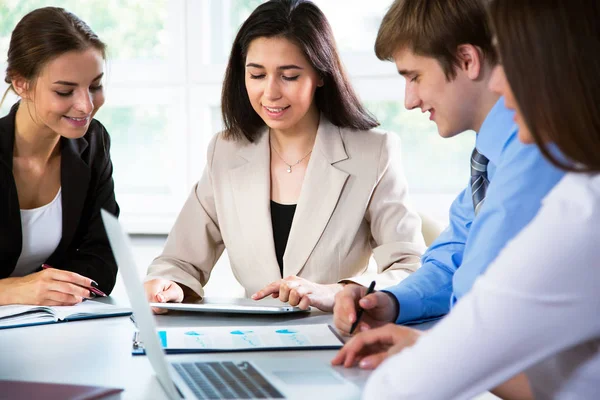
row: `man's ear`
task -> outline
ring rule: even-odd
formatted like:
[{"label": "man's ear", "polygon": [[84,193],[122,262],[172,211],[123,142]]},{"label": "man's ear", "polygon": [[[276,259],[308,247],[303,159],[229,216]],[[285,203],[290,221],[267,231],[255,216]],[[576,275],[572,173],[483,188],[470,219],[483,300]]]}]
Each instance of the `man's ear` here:
[{"label": "man's ear", "polygon": [[28,80],[22,77],[18,76],[13,78],[11,82],[12,82],[13,91],[14,90],[18,96],[25,100],[30,100],[31,95],[30,92],[31,86]]},{"label": "man's ear", "polygon": [[467,75],[469,79],[474,80],[478,80],[483,73],[483,54],[479,48],[470,44],[467,44],[458,46],[457,53],[457,57],[459,61],[460,69],[464,71]]}]

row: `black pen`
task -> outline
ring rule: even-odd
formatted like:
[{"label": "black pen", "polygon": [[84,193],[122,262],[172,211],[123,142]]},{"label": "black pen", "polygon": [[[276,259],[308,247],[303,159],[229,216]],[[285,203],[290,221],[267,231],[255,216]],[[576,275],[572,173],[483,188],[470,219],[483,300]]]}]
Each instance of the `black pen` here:
[{"label": "black pen", "polygon": [[[359,306],[358,307],[358,311],[357,315],[356,320],[352,325],[349,333],[352,334],[357,327],[359,323],[364,310]],[[367,291],[364,297],[365,297],[374,292],[375,285],[376,283],[374,279],[369,286]]]}]

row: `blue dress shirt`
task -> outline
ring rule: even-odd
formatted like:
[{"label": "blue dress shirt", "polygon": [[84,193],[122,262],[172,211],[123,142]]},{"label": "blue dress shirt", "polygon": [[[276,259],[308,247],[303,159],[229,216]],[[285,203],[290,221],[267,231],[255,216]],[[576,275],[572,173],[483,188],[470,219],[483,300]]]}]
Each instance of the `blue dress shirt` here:
[{"label": "blue dress shirt", "polygon": [[490,182],[484,203],[476,217],[474,213],[470,184],[460,193],[451,206],[449,226],[432,244],[422,257],[422,267],[397,285],[386,289],[397,298],[401,309],[395,323],[419,323],[442,316],[448,313],[452,304],[470,290],[476,278],[482,274],[505,246],[537,213],[543,198],[565,174],[545,160],[535,145],[525,145],[519,141],[517,135],[518,129],[513,120],[514,113],[504,107],[504,99],[500,98],[486,118],[477,136],[476,145],[479,152],[489,159],[488,178]]}]

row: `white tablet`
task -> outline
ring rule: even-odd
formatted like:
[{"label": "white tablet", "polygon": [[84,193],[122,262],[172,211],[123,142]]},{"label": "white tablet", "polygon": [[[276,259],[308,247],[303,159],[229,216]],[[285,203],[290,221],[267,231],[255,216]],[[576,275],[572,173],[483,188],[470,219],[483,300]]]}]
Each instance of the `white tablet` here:
[{"label": "white tablet", "polygon": [[249,314],[280,314],[304,312],[311,310],[303,310],[298,307],[288,305],[277,300],[269,298],[257,301],[246,298],[204,298],[200,301],[192,303],[149,303],[153,307],[181,311],[204,312],[232,313]]}]

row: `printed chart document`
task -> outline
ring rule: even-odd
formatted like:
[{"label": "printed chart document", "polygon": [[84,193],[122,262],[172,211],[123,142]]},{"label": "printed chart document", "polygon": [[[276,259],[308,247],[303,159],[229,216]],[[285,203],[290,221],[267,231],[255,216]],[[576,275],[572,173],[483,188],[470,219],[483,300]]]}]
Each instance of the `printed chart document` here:
[{"label": "printed chart document", "polygon": [[24,305],[12,305],[0,306],[0,329],[12,328],[26,326],[37,325],[86,319],[100,318],[127,315],[131,315],[131,309],[95,301],[90,300],[87,300],[74,306],[46,306]]},{"label": "printed chart document", "polygon": [[[161,343],[166,353],[171,354],[209,352],[227,352],[261,350],[281,350],[340,349],[344,343],[341,338],[333,328],[326,324],[317,324],[315,325],[266,326],[222,327],[184,327],[160,329],[157,332]],[[144,354],[143,343],[138,340],[135,335],[132,354]]]}]

